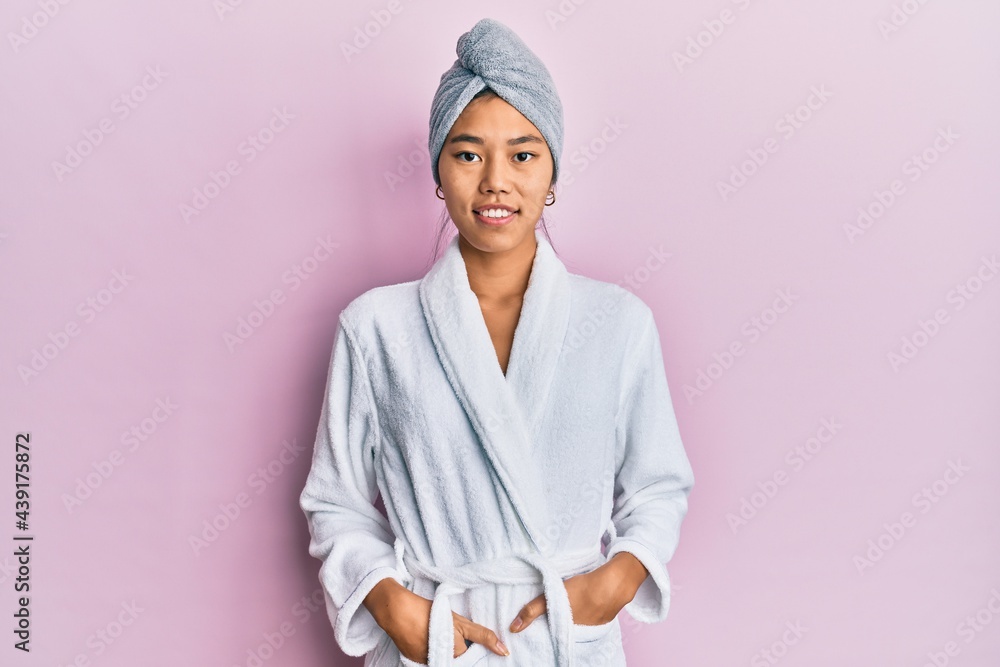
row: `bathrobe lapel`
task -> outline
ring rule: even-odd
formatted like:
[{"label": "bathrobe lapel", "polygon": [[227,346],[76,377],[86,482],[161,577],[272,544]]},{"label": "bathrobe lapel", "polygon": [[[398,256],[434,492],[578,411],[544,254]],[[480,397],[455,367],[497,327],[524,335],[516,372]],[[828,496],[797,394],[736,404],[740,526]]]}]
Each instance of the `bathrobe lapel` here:
[{"label": "bathrobe lapel", "polygon": [[501,370],[479,303],[469,284],[466,266],[458,246],[458,236],[454,237],[445,252],[419,283],[421,305],[439,360],[480,441],[487,463],[493,468],[497,482],[521,522],[519,527],[540,554],[551,553],[545,534],[550,518],[537,451],[546,445],[538,436],[537,426],[543,414],[569,321],[569,275],[544,236],[535,230],[537,248],[514,337],[506,378]]}]

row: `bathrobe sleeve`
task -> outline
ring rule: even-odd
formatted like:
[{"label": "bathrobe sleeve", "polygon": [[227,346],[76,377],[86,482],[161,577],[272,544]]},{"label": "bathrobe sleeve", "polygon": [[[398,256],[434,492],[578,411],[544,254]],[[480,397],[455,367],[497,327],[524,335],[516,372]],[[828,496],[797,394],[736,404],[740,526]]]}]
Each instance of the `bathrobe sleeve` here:
[{"label": "bathrobe sleeve", "polygon": [[374,649],[384,633],[362,602],[375,584],[389,576],[404,584],[404,575],[398,570],[392,530],[386,519],[374,505],[377,489],[374,465],[374,444],[379,434],[373,396],[356,339],[341,317],[338,324],[310,470],[300,498],[300,505],[307,518],[311,539],[308,553],[322,561],[319,578],[326,594],[327,608],[338,644],[346,655],[360,656]]},{"label": "bathrobe sleeve", "polygon": [[665,374],[658,332],[650,309],[646,307],[632,343],[626,353],[617,428],[616,475],[612,519],[616,533],[608,543],[607,559],[622,551],[632,553],[648,570],[649,574],[626,609],[635,620],[648,623],[659,622],[667,616],[670,599],[669,581],[666,564],[672,557],[678,544],[680,527],[687,510],[687,498],[694,483],[693,472],[682,445]]}]

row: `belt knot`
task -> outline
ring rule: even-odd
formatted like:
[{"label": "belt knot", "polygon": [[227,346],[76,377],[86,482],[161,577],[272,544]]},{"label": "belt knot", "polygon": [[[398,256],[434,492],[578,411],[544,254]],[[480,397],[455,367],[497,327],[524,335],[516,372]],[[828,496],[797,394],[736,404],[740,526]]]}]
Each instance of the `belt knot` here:
[{"label": "belt knot", "polygon": [[397,537],[395,546],[398,568],[410,581],[417,576],[437,583],[431,608],[428,642],[428,667],[446,667],[453,663],[454,637],[452,614],[449,596],[484,585],[505,585],[541,583],[546,601],[548,625],[555,640],[557,667],[572,667],[572,613],[563,579],[593,570],[603,564],[606,560],[599,548],[578,550],[548,555],[537,553],[518,553],[496,558],[470,562],[459,566],[435,566],[426,564],[405,551],[401,540]]}]

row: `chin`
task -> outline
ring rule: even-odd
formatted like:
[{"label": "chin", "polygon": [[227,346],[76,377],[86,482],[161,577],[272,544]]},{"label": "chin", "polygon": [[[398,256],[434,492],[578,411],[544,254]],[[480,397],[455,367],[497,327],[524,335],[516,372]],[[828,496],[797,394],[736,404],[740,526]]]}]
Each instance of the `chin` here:
[{"label": "chin", "polygon": [[458,225],[459,232],[470,245],[483,252],[503,252],[515,248],[523,243],[530,242],[528,238],[534,239],[534,225],[527,225],[523,223],[507,225],[495,228],[488,228],[474,219],[462,225]]}]

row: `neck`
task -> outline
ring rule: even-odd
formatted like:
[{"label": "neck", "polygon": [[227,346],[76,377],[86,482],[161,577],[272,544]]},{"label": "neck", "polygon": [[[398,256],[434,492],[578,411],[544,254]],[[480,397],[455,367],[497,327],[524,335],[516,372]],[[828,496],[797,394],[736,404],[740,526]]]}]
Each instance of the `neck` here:
[{"label": "neck", "polygon": [[533,232],[523,242],[508,250],[493,252],[484,252],[469,244],[463,237],[459,237],[459,248],[466,266],[470,287],[481,303],[492,304],[499,304],[522,299],[527,287],[537,246],[537,242]]}]

